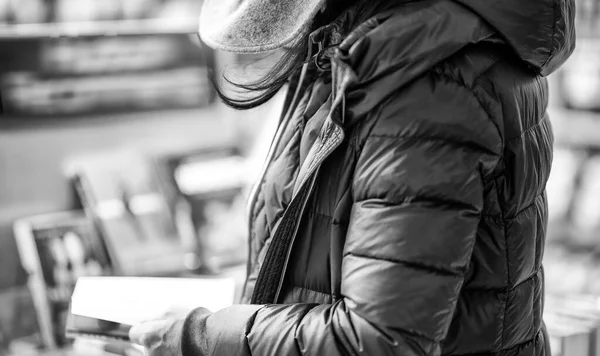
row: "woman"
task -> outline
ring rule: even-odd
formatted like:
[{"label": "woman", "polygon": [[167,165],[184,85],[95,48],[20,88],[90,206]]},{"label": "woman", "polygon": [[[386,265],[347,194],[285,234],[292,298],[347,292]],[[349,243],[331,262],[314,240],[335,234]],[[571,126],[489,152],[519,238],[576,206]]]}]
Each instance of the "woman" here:
[{"label": "woman", "polygon": [[249,272],[243,304],[212,313],[199,308],[181,320],[146,323],[131,330],[133,339],[147,347],[150,355],[328,355],[550,355],[542,316],[544,287],[542,261],[547,214],[545,187],[552,161],[552,132],[546,110],[548,96],[546,77],[566,60],[574,48],[574,3],[570,0],[391,0],[383,1],[265,0],[207,1],[200,26],[203,40],[212,47],[245,54],[285,47],[288,54],[261,82],[240,86],[258,93],[246,101],[222,96],[229,105],[242,109],[259,105],[274,95],[289,77],[291,89],[282,123],[251,205]]}]

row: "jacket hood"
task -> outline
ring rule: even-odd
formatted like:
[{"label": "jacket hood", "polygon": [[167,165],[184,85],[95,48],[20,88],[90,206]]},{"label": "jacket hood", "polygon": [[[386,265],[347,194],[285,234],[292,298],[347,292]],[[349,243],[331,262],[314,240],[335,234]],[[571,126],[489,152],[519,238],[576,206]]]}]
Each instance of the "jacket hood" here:
[{"label": "jacket hood", "polygon": [[510,46],[515,54],[532,70],[542,75],[550,74],[566,61],[575,48],[574,11],[573,0],[403,0],[401,4],[383,12],[364,23],[346,37],[338,49],[338,57],[343,65],[350,68],[354,77],[347,90],[348,102],[361,101],[351,116],[359,116],[371,110],[389,94],[397,90],[470,44],[485,42],[502,42]]},{"label": "jacket hood", "polygon": [[495,28],[503,39],[514,49],[521,59],[528,63],[533,68],[543,75],[550,74],[566,61],[575,48],[575,30],[574,26],[575,8],[574,0],[531,0],[527,1],[519,0],[454,0],[469,8],[480,16]]}]

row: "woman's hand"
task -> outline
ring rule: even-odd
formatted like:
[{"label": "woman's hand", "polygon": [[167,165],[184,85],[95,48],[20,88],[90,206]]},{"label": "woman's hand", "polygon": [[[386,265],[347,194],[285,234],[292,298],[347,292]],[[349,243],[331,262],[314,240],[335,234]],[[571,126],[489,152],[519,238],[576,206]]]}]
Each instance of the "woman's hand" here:
[{"label": "woman's hand", "polygon": [[170,319],[160,320],[143,323],[132,327],[129,333],[131,341],[143,347],[146,351],[146,356],[181,356],[181,341],[183,325],[185,319],[181,318],[172,318]]},{"label": "woman's hand", "polygon": [[[130,340],[134,343],[141,346],[145,349],[145,356],[182,356],[181,343],[183,327],[186,318],[192,310],[173,308],[160,320],[152,321],[142,323],[131,328],[129,334]],[[194,312],[203,315],[212,314],[209,310],[202,308],[197,308]]]}]

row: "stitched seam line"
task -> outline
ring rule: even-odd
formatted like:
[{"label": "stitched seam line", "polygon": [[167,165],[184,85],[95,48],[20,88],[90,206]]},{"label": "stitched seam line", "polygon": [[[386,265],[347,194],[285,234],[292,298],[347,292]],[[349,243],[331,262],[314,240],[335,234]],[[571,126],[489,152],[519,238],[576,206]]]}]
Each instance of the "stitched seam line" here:
[{"label": "stitched seam line", "polygon": [[[266,204],[265,203],[264,199],[260,199],[255,202],[254,209],[252,210],[254,210],[251,218],[254,220],[255,220],[262,211]],[[262,193],[263,190],[264,180],[262,184],[261,182],[261,187],[259,187],[259,191],[256,193]]]},{"label": "stitched seam line", "polygon": [[[300,130],[300,124],[297,124],[292,128],[289,129],[293,130],[293,134],[288,141],[284,143],[282,147],[280,147],[281,151],[280,152],[276,152],[274,156],[270,161],[270,163],[277,161],[284,153],[289,152],[291,151],[287,150],[287,148],[291,146],[296,146],[292,144],[298,135],[298,140],[301,140],[302,133]],[[282,133],[285,134],[286,132]]]},{"label": "stitched seam line", "polygon": [[501,292],[504,293],[508,293],[513,291],[519,288],[526,283],[531,281],[538,276],[542,268],[537,268],[533,273],[518,284],[513,287],[509,288],[504,287],[492,288],[486,288],[470,287],[465,289],[466,292],[484,292],[482,293],[488,292],[493,293],[491,292],[497,293]]},{"label": "stitched seam line", "polygon": [[557,26],[556,21],[557,9],[557,5],[558,1],[554,0],[553,3],[553,29],[552,34],[550,38],[551,45],[550,48],[551,48],[546,59],[542,64],[541,67],[545,66],[550,60],[554,54],[554,53],[556,49],[554,44],[555,42],[556,30]]},{"label": "stitched seam line", "polygon": [[[505,217],[507,221],[508,220],[512,220],[516,218],[520,215],[524,213],[528,210],[534,208],[532,207],[536,207],[537,200],[545,194],[542,192],[534,197],[534,201],[530,204],[520,210],[513,215],[509,217]],[[489,214],[482,214],[482,217],[491,219],[496,220],[500,220],[502,219],[501,214],[495,214],[497,215]]]},{"label": "stitched seam line", "polygon": [[298,290],[302,291],[306,291],[314,293],[330,298],[331,296],[331,294],[326,292],[314,290],[305,286],[300,286],[296,285],[292,287],[292,291]]},{"label": "stitched seam line", "polygon": [[530,132],[537,127],[538,127],[546,121],[547,117],[548,116],[544,116],[544,117],[526,129],[517,136],[509,139],[507,141],[509,144],[516,141],[520,139],[525,135]]},{"label": "stitched seam line", "polygon": [[[399,333],[413,337],[417,337],[422,339],[429,343],[433,344],[432,346],[438,345],[441,343],[430,337],[424,335],[418,332],[399,327],[394,327],[396,328],[390,328],[390,329]],[[424,351],[422,347],[418,345],[420,349]]]},{"label": "stitched seam line", "polygon": [[[531,293],[530,295],[531,299],[531,306],[532,306],[531,310],[533,315],[532,319],[532,326],[535,327],[536,325],[536,314],[537,316],[536,310],[535,293]],[[536,252],[538,249],[537,242],[537,238],[534,240]],[[535,280],[532,280],[532,285],[533,283],[532,289],[535,289]],[[534,353],[537,354],[536,349],[537,349],[536,345],[534,345]],[[535,339],[536,332],[535,334],[534,332],[533,337]],[[542,293],[542,298],[544,297]]]},{"label": "stitched seam line", "polygon": [[508,354],[512,354],[511,351],[528,346],[530,344],[535,342],[538,336],[539,330],[534,338],[516,345],[509,348],[499,350],[494,352],[480,352],[470,353],[454,354],[456,353],[449,354],[445,354],[442,356],[492,356]]},{"label": "stitched seam line", "polygon": [[468,148],[472,150],[486,151],[495,156],[500,156],[500,154],[493,151],[485,147],[484,147],[470,143],[464,142],[459,141],[441,137],[433,136],[407,135],[397,135],[375,134],[371,134],[367,139],[375,138],[403,140],[413,140],[435,142],[441,142],[455,146]]},{"label": "stitched seam line", "polygon": [[[404,196],[404,200],[398,201],[388,200],[384,198],[371,198],[358,200],[353,203],[358,204],[365,204],[372,203],[378,206],[385,207],[401,207],[411,205],[424,204],[431,204],[444,207],[453,210],[457,210],[473,212],[472,216],[480,216],[480,214],[474,206],[468,203],[447,199],[442,199],[424,195],[420,195]],[[430,207],[427,205],[423,206],[426,207]]]},{"label": "stitched seam line", "polygon": [[494,62],[487,68],[477,75],[473,80],[473,82],[474,84],[478,82],[482,77],[486,75],[494,69],[500,64],[504,62],[502,59],[499,58]]},{"label": "stitched seam line", "polygon": [[351,256],[373,260],[384,261],[409,267],[424,270],[431,272],[437,273],[441,275],[452,277],[460,277],[464,274],[462,270],[445,269],[421,263],[405,261],[397,259],[387,257],[375,256],[371,256],[363,254],[352,252],[348,252],[343,256],[345,257],[350,255]]},{"label": "stitched seam line", "polygon": [[[474,86],[470,87],[451,76],[447,72],[442,72],[438,75],[445,78],[449,81],[467,90],[472,96],[478,104],[482,111],[484,111],[488,119],[496,129],[501,146],[502,147],[501,152],[504,152],[504,143],[502,139],[501,131],[499,125],[493,120],[493,116],[491,112],[484,103],[484,102],[475,91],[475,86],[481,77],[488,73],[499,64],[503,62],[499,60],[493,64],[475,78],[473,82]],[[476,86],[479,88],[481,86]]]},{"label": "stitched seam line", "polygon": [[538,208],[536,204],[539,198],[543,196],[543,193],[540,193],[535,197],[533,202],[524,208],[523,208],[515,214],[515,215],[508,218],[509,219],[511,220],[530,209],[534,208]]},{"label": "stitched seam line", "polygon": [[[507,274],[507,280],[509,286],[511,279],[510,276],[510,268],[508,240],[508,233],[507,224],[504,211],[501,205],[499,205],[500,209],[500,215],[504,232],[505,250],[505,255]],[[508,296],[507,294],[504,304],[504,308],[502,325],[501,338],[501,348],[504,348],[505,341],[506,318],[508,303]],[[497,181],[495,181],[495,188],[497,196],[501,196],[499,190],[499,186]]]},{"label": "stitched seam line", "polygon": [[[288,130],[292,130],[293,134],[288,141],[283,144],[280,152],[277,152],[278,147],[274,147],[274,152],[273,157],[270,161],[269,164],[279,159],[289,145],[294,139],[297,134],[300,134],[299,140],[301,140],[302,133],[304,128],[304,113],[305,113],[311,96],[315,86],[305,84],[305,93],[294,107],[289,107],[284,116],[289,116],[288,120],[285,125],[281,134],[281,139],[283,139]],[[293,121],[295,117],[299,112],[301,113],[299,119],[296,123]],[[278,144],[282,144],[281,140]],[[293,127],[288,126],[293,124]]]},{"label": "stitched seam line", "polygon": [[333,220],[333,217],[326,214],[315,211],[309,211],[308,214],[311,215],[315,215],[323,217],[329,220]]},{"label": "stitched seam line", "polygon": [[[485,113],[488,119],[496,129],[502,148],[501,152],[505,151],[504,150],[504,144],[502,138],[501,131],[499,127],[493,119],[492,115],[488,108],[483,104],[483,102],[476,93],[474,89],[462,83],[455,78],[451,76],[443,72],[437,75],[446,79],[451,83],[456,85],[461,88],[464,88],[475,100],[479,106],[481,110]],[[388,103],[387,101],[379,105],[382,106]],[[487,70],[490,70],[495,66],[493,65]],[[369,137],[374,136],[374,135],[369,134]],[[393,95],[389,97],[393,99]],[[389,102],[392,99],[388,99]],[[500,63],[499,61],[495,64]],[[499,153],[495,155],[500,155]],[[402,89],[398,90],[401,91]]]},{"label": "stitched seam line", "polygon": [[302,348],[299,342],[301,342],[300,341],[297,334],[299,329],[305,318],[311,311],[317,307],[317,304],[313,305],[309,305],[307,309],[300,315],[295,326],[294,335],[294,343],[298,352],[298,354],[302,354],[301,349],[302,351]]},{"label": "stitched seam line", "polygon": [[245,343],[245,348],[248,354],[248,355],[252,356],[253,355],[252,348],[249,341],[248,336],[253,328],[258,314],[264,307],[258,310],[254,313],[253,314],[246,325],[245,335],[244,339]]}]

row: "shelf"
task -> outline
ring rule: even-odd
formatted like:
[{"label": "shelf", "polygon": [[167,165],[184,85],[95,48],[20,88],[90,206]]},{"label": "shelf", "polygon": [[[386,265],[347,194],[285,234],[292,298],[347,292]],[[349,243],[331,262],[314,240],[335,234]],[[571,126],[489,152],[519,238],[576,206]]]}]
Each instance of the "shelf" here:
[{"label": "shelf", "polygon": [[173,19],[164,19],[124,20],[57,23],[23,24],[10,25],[0,24],[0,40],[42,39],[47,38],[74,37],[88,37],[130,35],[186,34],[197,34],[198,22],[196,18],[181,18]]},{"label": "shelf", "polygon": [[92,113],[68,116],[64,115],[45,117],[0,115],[0,132],[7,129],[17,129],[28,130],[40,128],[62,130],[65,126],[73,130],[77,130],[78,128],[103,127],[107,125],[121,125],[129,127],[133,123],[142,121],[154,127],[158,127],[165,132],[168,132],[175,119],[180,124],[188,124],[193,127],[198,120],[205,121],[214,121],[222,123],[223,116],[219,113],[218,108],[215,104],[210,104],[204,107],[194,108],[177,108],[159,109],[139,110],[127,112],[122,112]]}]

